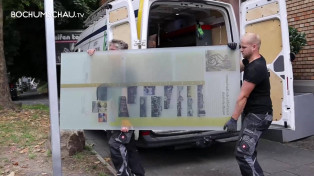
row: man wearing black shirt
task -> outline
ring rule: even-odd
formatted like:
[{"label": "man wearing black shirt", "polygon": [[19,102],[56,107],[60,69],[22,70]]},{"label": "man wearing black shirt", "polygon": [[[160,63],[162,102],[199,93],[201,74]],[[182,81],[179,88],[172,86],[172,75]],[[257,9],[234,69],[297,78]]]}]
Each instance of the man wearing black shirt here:
[{"label": "man wearing black shirt", "polygon": [[268,129],[272,121],[272,104],[270,96],[270,86],[269,75],[264,57],[259,52],[261,42],[260,38],[257,34],[247,33],[241,38],[241,51],[243,58],[241,65],[241,71],[244,71],[243,82],[240,93],[237,100],[235,108],[230,120],[225,124],[224,128],[228,131],[237,131],[237,121],[241,113],[243,113],[243,120],[238,142],[237,143],[235,153],[241,172],[243,176],[264,176],[262,169],[257,161],[257,153],[256,148],[261,135]]}]

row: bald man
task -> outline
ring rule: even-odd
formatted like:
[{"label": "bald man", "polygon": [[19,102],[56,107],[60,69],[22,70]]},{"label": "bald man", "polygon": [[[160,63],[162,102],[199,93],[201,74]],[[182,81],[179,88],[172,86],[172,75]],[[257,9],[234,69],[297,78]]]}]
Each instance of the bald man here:
[{"label": "bald man", "polygon": [[236,158],[243,176],[264,176],[262,169],[257,161],[257,153],[256,148],[261,135],[268,129],[273,119],[272,112],[272,104],[270,96],[270,88],[269,73],[267,69],[266,61],[259,51],[261,44],[260,38],[257,34],[251,33],[246,33],[241,39],[240,50],[244,59],[242,60],[241,67],[241,71],[244,71],[243,82],[240,93],[237,99],[235,109],[229,121],[225,124],[224,128],[228,131],[237,131],[237,121],[242,112],[243,121],[235,151]]}]

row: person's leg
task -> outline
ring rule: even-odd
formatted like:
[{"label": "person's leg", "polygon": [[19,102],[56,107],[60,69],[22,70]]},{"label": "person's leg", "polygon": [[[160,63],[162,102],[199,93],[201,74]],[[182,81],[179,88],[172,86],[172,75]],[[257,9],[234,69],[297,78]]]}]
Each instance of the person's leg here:
[{"label": "person's leg", "polygon": [[264,176],[263,171],[257,160],[257,154],[255,151],[254,154],[252,156],[246,155],[236,155],[237,162],[238,162],[241,173],[244,176]]},{"label": "person's leg", "polygon": [[112,161],[117,171],[117,175],[120,176],[126,176],[131,175],[131,174],[128,168],[128,160],[127,154],[128,156],[127,150],[124,144],[120,144],[122,143],[116,141],[115,138],[118,137],[121,132],[122,131],[114,131],[111,136],[109,140],[109,142],[111,157]]},{"label": "person's leg", "polygon": [[237,142],[236,149],[235,153],[237,161],[239,165],[242,175],[247,176],[262,176],[264,175],[262,169],[259,164],[257,160],[257,153],[256,148],[261,135],[266,130],[267,130],[271,122],[272,117],[271,115],[255,114],[249,113],[244,119],[241,130],[240,135],[239,141]]},{"label": "person's leg", "polygon": [[110,137],[109,141],[109,145],[110,149],[111,159],[117,171],[120,168],[123,162],[119,148],[120,145],[121,144],[116,141],[115,140],[115,139],[118,135],[119,131],[113,131]]},{"label": "person's leg", "polygon": [[143,176],[145,175],[145,171],[141,161],[136,147],[136,143],[134,138],[134,134],[133,134],[131,139],[129,143],[126,146],[128,153],[128,163],[130,168],[132,172],[133,173],[137,176]]}]

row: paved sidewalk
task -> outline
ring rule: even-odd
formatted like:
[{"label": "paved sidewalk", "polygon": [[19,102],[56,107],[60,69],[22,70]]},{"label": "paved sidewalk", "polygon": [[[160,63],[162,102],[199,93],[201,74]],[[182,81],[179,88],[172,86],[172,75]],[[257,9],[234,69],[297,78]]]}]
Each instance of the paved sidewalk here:
[{"label": "paved sidewalk", "polygon": [[[314,151],[296,147],[281,143],[267,140],[265,139],[261,139],[258,145],[258,160],[264,172],[265,176],[314,176]],[[227,176],[241,176],[241,174],[237,164],[235,166],[227,169],[223,169],[222,172]]]},{"label": "paved sidewalk", "polygon": [[278,176],[314,176],[314,151],[295,147],[289,146],[286,144],[265,140],[262,139],[259,145],[258,149],[258,159],[263,169],[264,169],[265,175]]}]

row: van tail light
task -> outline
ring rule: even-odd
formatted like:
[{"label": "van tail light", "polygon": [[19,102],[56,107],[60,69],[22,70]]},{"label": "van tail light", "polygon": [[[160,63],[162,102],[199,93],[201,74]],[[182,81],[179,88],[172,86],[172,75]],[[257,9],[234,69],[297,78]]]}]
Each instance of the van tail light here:
[{"label": "van tail light", "polygon": [[12,84],[10,84],[10,88],[14,88],[14,85]]},{"label": "van tail light", "polygon": [[141,135],[144,136],[150,135],[150,131],[141,131]]}]

